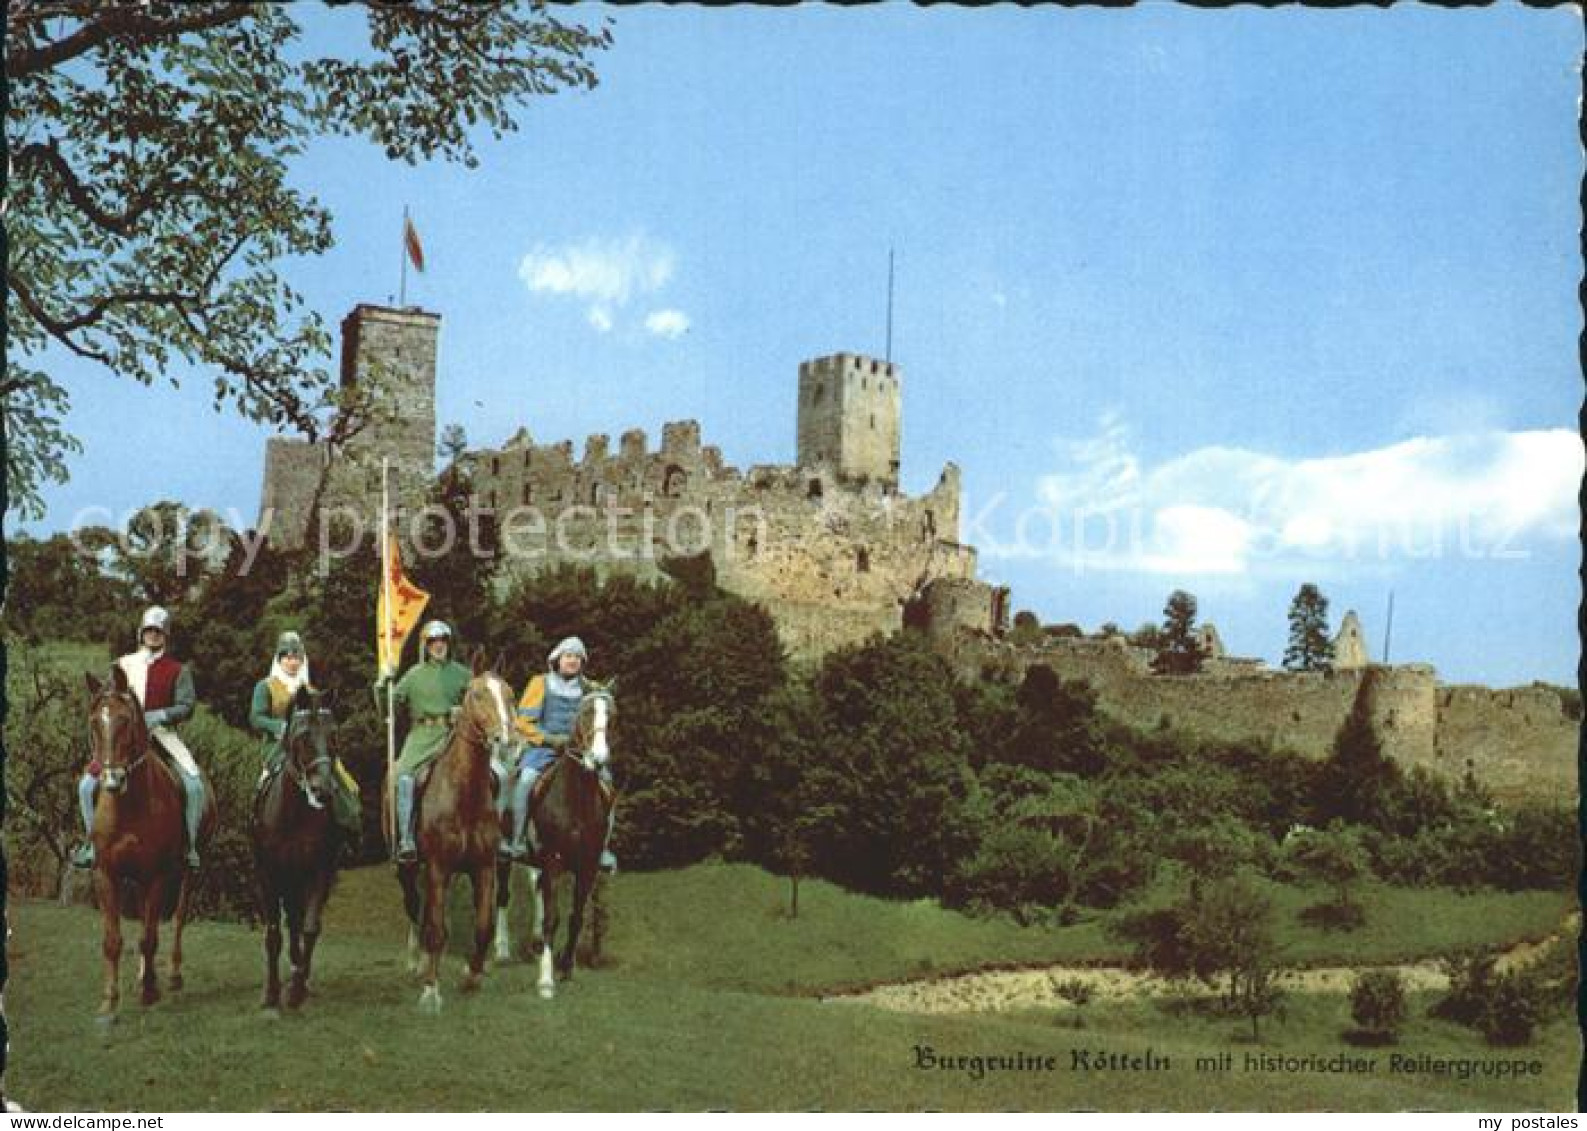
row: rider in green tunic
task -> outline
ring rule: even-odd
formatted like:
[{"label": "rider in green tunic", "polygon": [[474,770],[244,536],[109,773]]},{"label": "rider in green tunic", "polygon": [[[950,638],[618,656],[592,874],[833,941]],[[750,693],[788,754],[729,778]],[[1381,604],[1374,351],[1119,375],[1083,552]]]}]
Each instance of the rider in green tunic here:
[{"label": "rider in green tunic", "polygon": [[[398,862],[410,862],[417,859],[414,820],[415,779],[419,771],[441,754],[450,736],[455,711],[459,708],[473,675],[468,667],[450,659],[452,632],[443,621],[431,621],[422,632],[424,658],[406,672],[391,691],[394,701],[407,707],[411,726],[395,766],[397,822],[399,835]],[[383,700],[384,678],[376,684],[377,700]]]},{"label": "rider in green tunic", "polygon": [[[255,685],[251,700],[250,723],[263,737],[262,751],[264,764],[260,785],[280,769],[284,754],[282,740],[287,728],[287,717],[293,698],[301,687],[312,688],[306,656],[301,636],[289,630],[279,637],[270,675]],[[362,810],[357,784],[338,757],[335,763],[336,794],[333,805],[333,816],[342,828],[350,851],[362,834]]]}]

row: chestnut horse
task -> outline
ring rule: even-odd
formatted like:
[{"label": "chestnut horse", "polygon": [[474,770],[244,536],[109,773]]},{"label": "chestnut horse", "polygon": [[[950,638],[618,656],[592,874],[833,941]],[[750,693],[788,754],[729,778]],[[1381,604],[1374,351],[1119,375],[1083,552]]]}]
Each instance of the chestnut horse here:
[{"label": "chestnut horse", "polygon": [[343,833],[331,814],[336,792],[335,763],[326,746],[331,720],[328,695],[303,687],[292,699],[282,740],[283,764],[255,798],[252,837],[258,911],[265,926],[266,980],[262,1008],[272,1012],[281,1006],[280,954],[282,946],[281,917],[284,910],[290,934],[291,978],[285,1005],[295,1010],[305,1000],[315,945],[321,929],[323,911],[335,878]]},{"label": "chestnut horse", "polygon": [[[563,873],[571,873],[574,880],[573,902],[566,937],[555,959],[555,973],[571,981],[585,909],[599,874],[599,862],[614,798],[608,798],[598,776],[599,767],[611,756],[611,733],[615,728],[616,709],[610,683],[603,685],[590,682],[568,741],[538,787],[530,816],[539,868],[530,868],[530,886],[535,896],[534,923],[540,968],[537,990],[542,999],[554,997],[553,950],[560,923],[556,887]],[[509,862],[502,862],[496,942],[498,957],[510,955],[507,924]]]},{"label": "chestnut horse", "polygon": [[[174,916],[169,985],[172,990],[182,989],[182,938],[192,877],[187,870],[182,786],[176,774],[154,750],[141,707],[121,667],[115,666],[109,684],[88,673],[86,680],[90,694],[89,723],[92,751],[102,770],[91,837],[95,852],[95,889],[103,920],[104,987],[98,1015],[101,1022],[115,1021],[120,998],[121,916],[141,918],[143,926],[140,954],[141,1001],[147,1007],[161,998],[155,962],[160,920]],[[200,827],[201,842],[211,838],[218,821],[213,791],[208,789],[206,809]]]},{"label": "chestnut horse", "polygon": [[[418,967],[418,943],[424,948],[420,1010],[437,1014],[443,1005],[438,983],[440,958],[446,944],[446,894],[454,874],[465,871],[471,879],[475,912],[474,950],[461,988],[466,992],[479,988],[493,927],[499,826],[492,786],[492,756],[504,758],[516,745],[511,688],[484,663],[483,653],[475,653],[473,676],[462,701],[459,720],[444,750],[434,762],[419,805],[417,824],[418,863],[399,865],[398,874],[410,923],[409,948],[411,965]],[[419,885],[419,870],[423,870],[423,890]]]}]

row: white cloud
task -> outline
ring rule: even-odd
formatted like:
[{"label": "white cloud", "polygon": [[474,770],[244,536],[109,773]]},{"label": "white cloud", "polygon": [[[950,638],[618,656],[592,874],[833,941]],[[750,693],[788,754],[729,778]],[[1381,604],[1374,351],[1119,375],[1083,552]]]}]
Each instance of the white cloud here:
[{"label": "white cloud", "polygon": [[653,311],[646,318],[644,323],[646,330],[655,335],[671,339],[679,337],[690,329],[690,320],[682,311],[671,309]]},{"label": "white cloud", "polygon": [[[1038,496],[1055,517],[1048,527],[1067,536],[1038,551],[1077,566],[1184,574],[1242,574],[1270,563],[1388,560],[1453,556],[1493,558],[1526,555],[1528,539],[1574,539],[1578,520],[1576,496],[1585,461],[1581,438],[1571,430],[1501,431],[1418,437],[1381,448],[1332,456],[1294,459],[1220,445],[1198,449],[1153,467],[1143,465],[1121,420],[1109,414],[1094,437],[1062,443],[1063,467],[1038,481]],[[1003,553],[1031,553],[1029,546],[1002,547]]]},{"label": "white cloud", "polygon": [[636,298],[658,292],[672,279],[676,260],[671,247],[640,234],[633,234],[623,239],[594,239],[558,247],[540,245],[522,258],[517,274],[531,293],[571,297],[589,303],[586,318],[600,333],[612,329],[614,313]]}]

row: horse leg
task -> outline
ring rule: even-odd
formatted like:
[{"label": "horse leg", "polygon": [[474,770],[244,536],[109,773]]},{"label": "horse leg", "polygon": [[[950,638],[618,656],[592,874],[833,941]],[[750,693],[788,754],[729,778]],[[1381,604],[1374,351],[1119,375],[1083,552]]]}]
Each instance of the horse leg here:
[{"label": "horse leg", "polygon": [[462,987],[465,992],[477,989],[482,979],[493,934],[493,921],[496,904],[496,862],[492,860],[474,868],[471,874],[475,911],[474,951]]},{"label": "horse leg", "polygon": [[192,875],[184,870],[180,883],[177,902],[173,918],[173,936],[170,963],[169,987],[173,991],[181,991],[185,983],[182,971],[183,955],[183,936],[191,891]]},{"label": "horse leg", "polygon": [[405,959],[406,968],[410,974],[418,974],[421,970],[421,953],[419,935],[422,907],[417,881],[417,872],[415,866],[399,866],[398,878],[403,890],[404,907],[409,923]]},{"label": "horse leg", "polygon": [[441,956],[446,944],[445,897],[450,876],[443,873],[440,865],[432,860],[424,862],[425,890],[423,905],[422,945],[426,954],[422,979],[423,986],[419,1002],[420,1011],[438,1015],[443,1004],[438,982]]},{"label": "horse leg", "polygon": [[507,861],[499,861],[497,865],[495,944],[495,955],[498,962],[508,962],[512,956],[510,937],[509,917],[511,894],[511,863]]},{"label": "horse leg", "polygon": [[574,888],[573,903],[564,945],[557,964],[559,972],[565,980],[573,980],[577,945],[582,929],[584,912],[591,889],[591,877],[596,873],[580,868],[574,872]]},{"label": "horse leg", "polygon": [[266,982],[261,1008],[267,1011],[274,1011],[279,1008],[281,987],[279,972],[279,962],[281,947],[281,903],[279,894],[272,882],[263,876],[266,867],[260,865],[261,877],[259,881],[259,908],[266,928],[265,937],[265,950]]},{"label": "horse leg", "polygon": [[102,951],[104,962],[104,982],[97,1018],[104,1023],[114,1022],[119,1004],[119,965],[123,946],[118,886],[105,869],[99,868],[94,874],[98,900],[103,920]]},{"label": "horse leg", "polygon": [[311,973],[313,955],[322,924],[323,909],[327,900],[329,884],[329,870],[324,870],[313,876],[306,887],[304,901],[301,936],[300,961],[295,962],[294,976],[288,992],[288,1007],[293,1008],[300,1007],[308,995],[307,987]]},{"label": "horse leg", "polygon": [[150,1006],[158,1002],[161,997],[155,963],[158,945],[160,913],[167,884],[171,882],[169,876],[157,875],[146,884],[143,907],[143,931],[140,948],[141,1001],[144,1006]]},{"label": "horse leg", "polygon": [[553,967],[552,944],[558,926],[555,890],[557,875],[556,868],[547,867],[540,872],[538,891],[543,929],[540,938],[538,993],[540,997],[548,999],[554,996],[555,990]]},{"label": "horse leg", "polygon": [[304,960],[304,913],[305,893],[302,881],[298,880],[297,888],[289,893],[286,900],[286,913],[289,936],[289,954],[291,973],[287,991],[287,1008],[296,1008],[302,1001],[301,983]]},{"label": "horse leg", "polygon": [[531,894],[531,951],[537,949],[544,933],[544,907],[539,892],[541,870],[530,866],[528,889]]}]

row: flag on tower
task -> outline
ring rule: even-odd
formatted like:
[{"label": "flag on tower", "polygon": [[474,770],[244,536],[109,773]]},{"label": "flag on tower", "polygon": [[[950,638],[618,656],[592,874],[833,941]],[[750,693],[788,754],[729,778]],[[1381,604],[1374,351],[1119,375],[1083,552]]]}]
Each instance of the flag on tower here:
[{"label": "flag on tower", "polygon": [[423,248],[418,234],[410,219],[405,212],[404,217],[404,241],[407,255],[416,270],[422,273],[425,265]]}]

